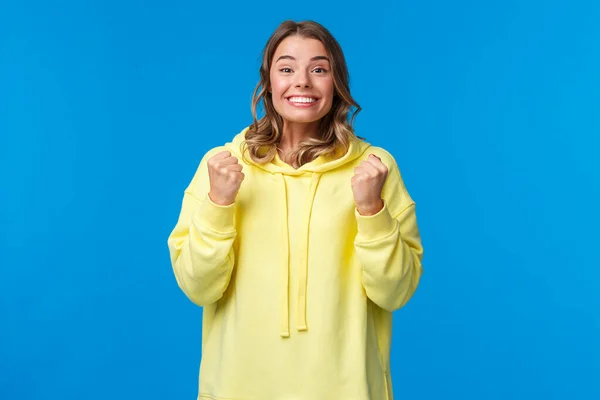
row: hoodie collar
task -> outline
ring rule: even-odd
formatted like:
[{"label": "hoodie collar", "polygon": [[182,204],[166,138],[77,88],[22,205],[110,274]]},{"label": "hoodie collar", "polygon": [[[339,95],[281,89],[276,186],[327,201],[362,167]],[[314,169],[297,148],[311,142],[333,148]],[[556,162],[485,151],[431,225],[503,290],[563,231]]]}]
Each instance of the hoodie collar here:
[{"label": "hoodie collar", "polygon": [[[301,175],[310,172],[314,172],[323,173],[334,169],[353,161],[364,154],[367,149],[372,146],[369,143],[357,138],[353,138],[350,142],[348,151],[343,156],[336,158],[329,156],[319,156],[314,160],[301,166],[297,169],[286,163],[280,160],[278,156],[272,161],[268,163],[262,164],[255,163],[251,158],[247,149],[245,151],[245,160],[249,163],[272,174],[279,173],[286,175]],[[251,126],[248,126],[235,136],[232,141],[227,143],[225,147],[240,159],[242,158],[242,146],[245,141],[245,136]]]},{"label": "hoodie collar", "polygon": [[[301,262],[298,278],[299,282],[298,289],[296,330],[305,332],[308,328],[306,321],[307,285],[309,248],[308,250],[310,226],[314,199],[322,174],[333,170],[362,156],[371,145],[355,137],[350,143],[348,151],[342,156],[337,158],[326,156],[320,156],[296,169],[281,160],[278,155],[272,162],[264,164],[255,163],[245,149],[245,161],[274,175],[279,183],[279,199],[285,206],[281,208],[284,214],[276,219],[283,225],[279,227],[284,238],[284,251],[282,255],[282,263],[285,267],[281,277],[281,287],[282,293],[281,314],[280,335],[285,338],[290,336],[289,323],[289,274],[290,264],[287,186],[283,175],[296,176],[307,174],[312,174],[311,182],[304,206],[301,212],[305,223],[300,234],[300,244]],[[243,162],[242,151],[246,133],[250,127],[246,127],[229,142],[225,146],[231,153],[235,155]]]}]

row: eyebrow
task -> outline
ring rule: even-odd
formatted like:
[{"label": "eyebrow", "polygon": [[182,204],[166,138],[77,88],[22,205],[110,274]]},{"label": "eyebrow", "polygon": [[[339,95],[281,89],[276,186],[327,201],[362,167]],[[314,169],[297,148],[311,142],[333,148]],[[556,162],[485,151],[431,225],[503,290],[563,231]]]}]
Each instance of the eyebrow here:
[{"label": "eyebrow", "polygon": [[[328,57],[324,56],[315,56],[310,59],[310,61],[323,60],[330,61]],[[275,61],[277,62],[282,59],[286,59],[295,60],[297,59],[292,56],[288,55],[282,55]]]}]

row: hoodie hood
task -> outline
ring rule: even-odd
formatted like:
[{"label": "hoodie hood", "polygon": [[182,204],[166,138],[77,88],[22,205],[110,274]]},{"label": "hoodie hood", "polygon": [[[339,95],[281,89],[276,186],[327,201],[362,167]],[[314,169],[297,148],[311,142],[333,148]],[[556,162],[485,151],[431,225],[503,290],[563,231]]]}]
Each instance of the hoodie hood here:
[{"label": "hoodie hood", "polygon": [[[281,320],[280,335],[285,338],[290,336],[289,321],[289,305],[290,301],[289,284],[290,260],[288,219],[288,198],[286,181],[284,175],[290,176],[311,175],[311,180],[308,193],[301,213],[305,222],[300,233],[300,241],[301,265],[299,270],[298,285],[299,289],[297,303],[297,314],[296,328],[299,332],[308,330],[306,318],[307,279],[308,273],[308,254],[309,232],[313,203],[322,174],[332,171],[337,168],[353,161],[360,157],[372,146],[368,143],[357,138],[351,140],[348,151],[342,156],[337,158],[320,156],[296,169],[280,159],[278,155],[269,163],[261,164],[255,163],[251,158],[247,149],[243,149],[246,133],[250,127],[248,126],[235,136],[231,142],[225,144],[225,148],[238,158],[242,162],[246,162],[274,175],[279,183],[279,190],[280,196],[274,201],[280,201],[284,204],[283,213],[279,218],[274,218],[275,222],[283,224],[283,231],[288,239],[284,241],[284,247],[282,263],[285,269],[281,276],[281,289],[283,293],[281,308]],[[245,158],[242,158],[242,151],[245,151]]]},{"label": "hoodie hood", "polygon": [[[278,173],[288,175],[300,175],[311,172],[320,174],[332,170],[345,164],[353,161],[364,154],[371,145],[363,140],[356,138],[350,141],[349,150],[341,157],[336,159],[329,157],[319,156],[314,160],[301,166],[300,168],[296,169],[280,160],[278,156],[271,162],[264,164],[255,163],[251,158],[247,149],[245,152],[247,162],[257,167],[274,174]],[[246,127],[234,137],[232,141],[224,145],[233,154],[241,159],[242,155],[242,146],[245,140],[245,136],[250,127]]]}]

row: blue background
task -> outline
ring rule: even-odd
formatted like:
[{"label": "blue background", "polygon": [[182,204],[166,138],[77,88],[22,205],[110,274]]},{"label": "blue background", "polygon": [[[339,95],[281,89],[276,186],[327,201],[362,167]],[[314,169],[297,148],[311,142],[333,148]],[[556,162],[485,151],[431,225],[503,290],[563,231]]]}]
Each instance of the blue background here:
[{"label": "blue background", "polygon": [[201,311],[178,290],[170,265],[166,240],[178,216],[182,193],[205,150],[224,143],[251,122],[250,99],[258,78],[259,54],[271,33],[283,19],[313,19],[325,25],[341,43],[350,69],[352,93],[363,108],[356,121],[356,132],[395,155],[416,206],[425,250],[423,282],[414,298],[394,315],[392,370],[396,399],[600,399],[600,258],[596,249],[598,238],[600,98],[600,4],[592,1],[443,1],[342,3],[312,2],[204,3],[196,1],[97,1],[63,2],[3,1],[0,10],[0,399],[195,399],[200,355]]}]

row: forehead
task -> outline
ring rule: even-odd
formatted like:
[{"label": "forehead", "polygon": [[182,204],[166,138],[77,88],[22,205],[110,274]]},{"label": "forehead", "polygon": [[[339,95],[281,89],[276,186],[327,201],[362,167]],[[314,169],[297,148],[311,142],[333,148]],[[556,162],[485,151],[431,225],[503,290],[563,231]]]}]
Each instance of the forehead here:
[{"label": "forehead", "polygon": [[283,55],[289,55],[299,60],[304,59],[309,59],[315,56],[326,56],[327,52],[324,45],[319,40],[311,38],[306,38],[298,36],[289,36],[282,41],[278,46],[274,54],[274,60]]}]

